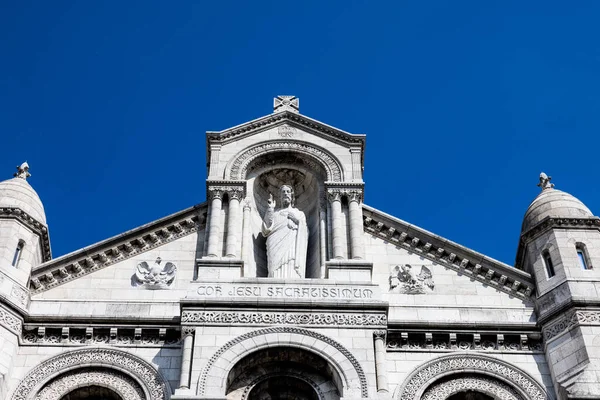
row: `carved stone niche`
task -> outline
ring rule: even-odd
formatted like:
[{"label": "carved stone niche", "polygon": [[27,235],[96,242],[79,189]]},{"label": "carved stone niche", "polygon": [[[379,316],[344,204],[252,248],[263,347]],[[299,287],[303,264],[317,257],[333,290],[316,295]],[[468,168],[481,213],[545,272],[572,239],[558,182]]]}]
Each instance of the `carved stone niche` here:
[{"label": "carved stone niche", "polygon": [[282,185],[293,186],[295,199],[294,206],[304,213],[307,221],[308,235],[308,246],[305,273],[305,278],[323,278],[322,261],[325,257],[321,252],[320,224],[321,210],[326,208],[324,192],[324,184],[327,175],[322,166],[315,160],[308,156],[292,153],[280,152],[282,153],[269,153],[256,159],[249,165],[247,175],[248,198],[251,203],[251,213],[252,251],[249,252],[245,276],[267,277],[267,267],[266,240],[261,233],[262,220],[268,208],[267,202],[271,193],[276,203],[276,209],[280,207],[279,193]]}]

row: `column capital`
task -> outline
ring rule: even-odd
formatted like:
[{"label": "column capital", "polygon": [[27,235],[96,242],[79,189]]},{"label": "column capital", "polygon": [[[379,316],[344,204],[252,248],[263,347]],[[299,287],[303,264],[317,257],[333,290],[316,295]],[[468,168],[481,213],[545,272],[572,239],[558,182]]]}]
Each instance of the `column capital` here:
[{"label": "column capital", "polygon": [[185,326],[187,327],[182,327],[181,334],[182,339],[188,336],[193,336],[195,333],[195,327],[189,327]]},{"label": "column capital", "polygon": [[327,197],[329,201],[330,202],[341,201],[342,195],[342,191],[338,188],[329,188],[331,189],[327,189]]},{"label": "column capital", "polygon": [[209,199],[216,198],[222,198],[223,194],[228,194],[230,199],[234,199],[241,200],[245,196],[246,190],[246,181],[237,181],[215,180],[207,180],[207,194]]},{"label": "column capital", "polygon": [[378,339],[385,340],[386,336],[386,330],[376,330],[378,331],[373,331],[373,336],[376,341]]}]

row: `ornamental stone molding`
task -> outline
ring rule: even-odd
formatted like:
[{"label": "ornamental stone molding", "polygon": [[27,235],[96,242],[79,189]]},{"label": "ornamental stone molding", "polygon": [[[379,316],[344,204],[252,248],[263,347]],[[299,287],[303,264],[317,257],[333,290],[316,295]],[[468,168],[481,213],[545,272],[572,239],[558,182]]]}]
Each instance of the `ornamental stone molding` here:
[{"label": "ornamental stone molding", "polygon": [[543,330],[544,340],[549,341],[576,326],[600,326],[600,310],[570,310],[560,317],[548,325]]},{"label": "ornamental stone molding", "polygon": [[0,325],[6,328],[15,334],[20,335],[22,331],[22,320],[11,312],[6,309],[0,304]]},{"label": "ornamental stone molding", "polygon": [[200,205],[155,222],[151,225],[147,225],[123,235],[102,242],[93,248],[82,250],[66,258],[59,259],[55,262],[50,262],[37,268],[33,271],[30,286],[31,294],[39,293],[130,258],[196,232],[205,225],[206,203]]},{"label": "ornamental stone molding", "polygon": [[207,180],[207,197],[209,201],[215,198],[221,199],[226,193],[230,198],[234,198],[240,200],[244,198],[246,194],[246,181],[239,181]]},{"label": "ornamental stone molding", "polygon": [[16,207],[0,207],[0,219],[14,219],[21,223],[38,236],[41,244],[42,260],[45,262],[50,261],[52,257],[49,236],[47,226],[38,221],[27,213]]},{"label": "ornamental stone molding", "polygon": [[426,390],[421,400],[444,400],[457,393],[469,390],[476,391],[490,396],[494,399],[501,400],[524,400],[521,396],[509,386],[500,381],[478,376],[462,377],[453,379],[432,385]]},{"label": "ornamental stone molding", "polygon": [[286,152],[299,153],[308,157],[316,161],[326,171],[326,179],[329,181],[343,181],[343,169],[335,157],[327,151],[311,144],[302,142],[288,140],[290,141],[274,141],[251,146],[240,153],[226,166],[225,177],[232,180],[240,180],[246,178],[247,170],[252,161],[266,154],[277,152]]},{"label": "ornamental stone molding", "polygon": [[268,325],[285,325],[348,326],[360,327],[369,326],[379,327],[387,325],[387,319],[385,314],[334,313],[272,312],[246,312],[236,311],[232,312],[226,311],[183,311],[182,316],[182,323],[187,324],[210,324],[259,325],[263,324]]},{"label": "ornamental stone molding", "polygon": [[471,252],[464,247],[439,237],[435,237],[425,231],[419,232],[412,226],[401,221],[394,221],[390,218],[380,214],[377,210],[363,205],[363,221],[365,232],[382,239],[389,243],[406,249],[432,261],[461,273],[470,278],[481,282],[498,290],[523,299],[530,299],[535,287],[531,275],[488,258],[480,254]]},{"label": "ornamental stone molding", "polygon": [[334,139],[339,142],[347,144],[349,143],[361,145],[364,150],[365,135],[361,134],[351,134],[342,130],[335,128],[299,114],[286,111],[278,113],[275,113],[258,119],[245,124],[221,131],[213,132],[207,132],[207,136],[210,142],[210,146],[217,146],[236,139],[236,138],[250,135],[254,133],[263,131],[282,124],[289,123],[308,130],[318,136],[328,139]]},{"label": "ornamental stone molding", "polygon": [[478,354],[463,353],[444,356],[428,361],[413,371],[394,395],[394,400],[419,400],[437,380],[446,379],[453,374],[475,373],[484,378],[499,380],[508,385],[525,400],[546,400],[551,399],[541,384],[536,381],[526,373],[520,369],[502,360]]},{"label": "ornamental stone molding", "polygon": [[[361,396],[363,398],[368,398],[368,388],[366,376],[360,364],[349,350],[333,339],[317,332],[295,327],[272,327],[257,330],[244,334],[228,342],[216,351],[202,371],[198,383],[198,394],[202,396],[225,396],[227,374],[236,363],[248,354],[264,348],[277,346],[301,348],[310,352],[315,352],[315,347],[320,349],[317,354],[328,361],[342,379],[344,392],[339,394],[345,397]],[[306,339],[313,339],[313,345],[309,345],[311,341]],[[263,338],[260,340],[252,340],[259,337]]]},{"label": "ornamental stone molding", "polygon": [[181,331],[177,328],[172,327],[166,328],[156,328],[123,326],[115,327],[99,326],[95,327],[67,326],[62,327],[48,326],[26,326],[21,338],[22,345],[36,345],[70,347],[109,345],[127,347],[180,347]]},{"label": "ornamental stone molding", "polygon": [[127,375],[141,387],[144,395],[143,400],[166,400],[170,398],[171,390],[168,384],[151,364],[136,356],[119,350],[99,347],[101,348],[88,348],[67,352],[54,356],[35,367],[28,373],[15,390],[12,396],[11,400],[34,400],[40,390],[53,379],[71,371],[75,371],[83,366],[87,368],[99,368],[117,370]]},{"label": "ornamental stone molding", "polygon": [[35,396],[35,400],[59,400],[71,392],[79,388],[89,386],[99,386],[107,388],[113,391],[123,399],[132,400],[146,400],[146,396],[138,383],[124,374],[117,371],[98,369],[91,369],[87,370],[74,370],[63,375],[52,381],[47,385]]}]

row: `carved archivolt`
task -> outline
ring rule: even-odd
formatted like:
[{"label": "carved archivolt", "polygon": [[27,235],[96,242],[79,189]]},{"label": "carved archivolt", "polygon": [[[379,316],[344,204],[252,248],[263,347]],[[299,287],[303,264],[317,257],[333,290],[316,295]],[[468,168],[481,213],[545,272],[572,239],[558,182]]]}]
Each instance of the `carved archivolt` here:
[{"label": "carved archivolt", "polygon": [[47,382],[63,373],[77,369],[83,366],[90,367],[114,368],[130,375],[142,388],[146,400],[164,400],[169,398],[171,391],[168,384],[151,364],[134,355],[119,350],[107,348],[87,348],[60,354],[45,361],[30,371],[15,390],[11,400],[28,400],[36,398],[37,393]]},{"label": "carved archivolt", "polygon": [[113,391],[123,399],[132,400],[145,400],[146,398],[143,391],[135,381],[121,373],[109,370],[88,370],[82,371],[76,370],[59,377],[43,388],[36,396],[34,400],[59,400],[64,396],[73,391],[79,388],[89,386],[99,386],[107,388]]},{"label": "carved archivolt", "polygon": [[[300,347],[310,351],[314,351],[313,347],[322,348],[318,353],[338,368],[338,372],[345,380],[344,389],[357,390],[363,398],[368,398],[368,389],[366,376],[360,364],[348,349],[329,337],[309,330],[293,327],[272,327],[253,331],[240,336],[226,343],[210,358],[200,377],[198,385],[198,394],[207,396],[224,395],[226,378],[229,370],[234,366],[236,362],[249,353],[268,346]],[[306,338],[312,338],[321,343],[310,347],[306,343]],[[253,337],[263,337],[265,340],[253,341]],[[348,364],[348,368],[340,368],[340,364]],[[353,397],[348,393],[343,393],[344,397]],[[287,333],[285,342],[280,338]],[[322,349],[330,348],[329,357],[327,352]]]},{"label": "carved archivolt", "polygon": [[326,172],[328,181],[342,181],[343,177],[342,168],[333,155],[326,151],[310,144],[301,142],[291,141],[275,141],[256,145],[245,150],[234,159],[228,166],[225,173],[225,179],[242,180],[246,178],[247,169],[250,163],[258,157],[267,154],[281,151],[298,153],[309,156],[312,159],[317,161],[323,168]]},{"label": "carved archivolt", "polygon": [[497,378],[505,382],[510,382],[516,391],[522,394],[525,400],[546,400],[548,397],[543,387],[527,374],[516,367],[501,360],[486,356],[465,353],[440,357],[430,361],[415,370],[407,379],[394,398],[398,400],[413,400],[420,399],[425,390],[436,380],[454,373],[475,372]]},{"label": "carved archivolt", "polygon": [[444,400],[457,393],[469,390],[480,392],[499,400],[523,400],[521,396],[507,385],[499,381],[477,376],[471,377],[464,377],[453,379],[440,383],[435,384],[429,387],[424,394],[421,400]]}]

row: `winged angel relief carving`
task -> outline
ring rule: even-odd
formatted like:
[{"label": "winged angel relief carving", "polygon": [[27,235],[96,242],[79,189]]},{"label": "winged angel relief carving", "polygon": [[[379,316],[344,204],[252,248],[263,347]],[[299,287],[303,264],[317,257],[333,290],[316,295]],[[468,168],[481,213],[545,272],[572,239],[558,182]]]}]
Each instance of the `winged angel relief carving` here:
[{"label": "winged angel relief carving", "polygon": [[175,264],[171,262],[167,262],[163,265],[161,265],[162,259],[158,256],[156,260],[151,266],[145,261],[138,263],[135,272],[132,278],[132,283],[133,287],[142,286],[148,289],[166,289],[170,287],[176,277],[177,268]]},{"label": "winged angel relief carving", "polygon": [[395,293],[410,294],[423,294],[432,291],[434,288],[433,278],[430,269],[423,265],[419,273],[417,274],[415,269],[409,264],[399,266],[399,265],[393,267],[390,273],[390,291]]}]

